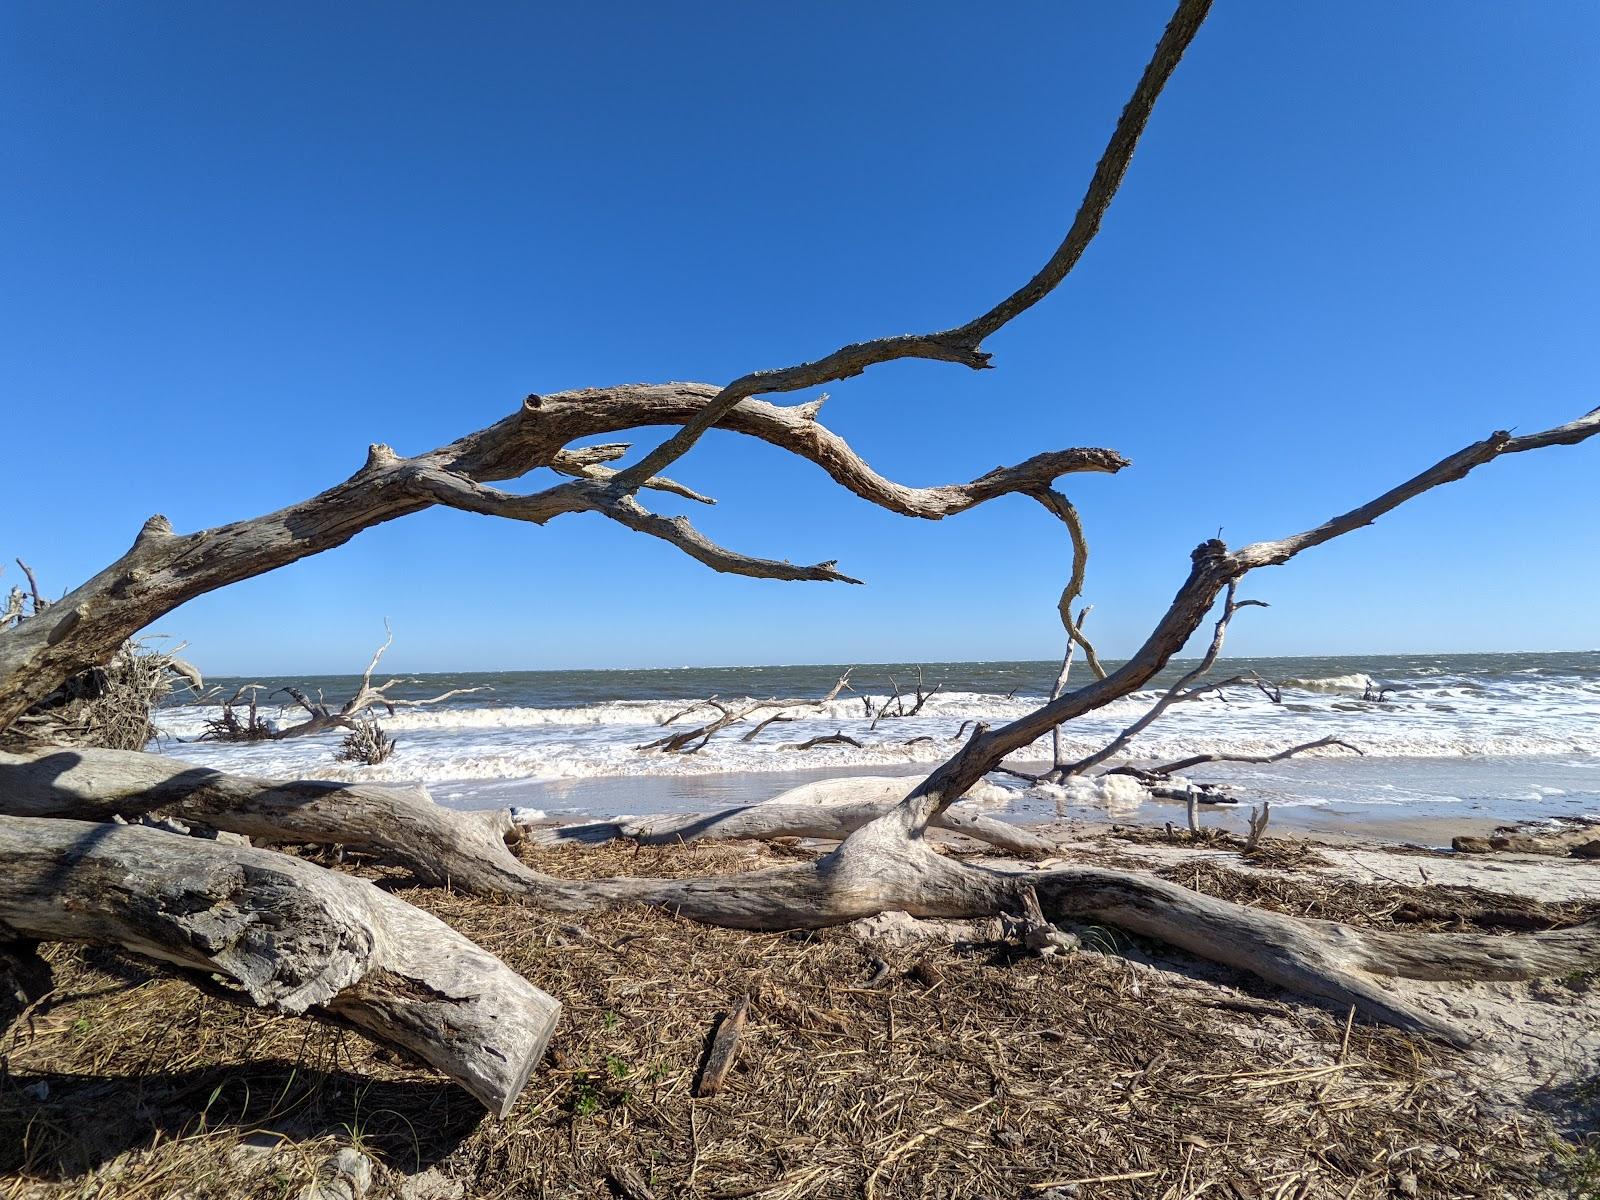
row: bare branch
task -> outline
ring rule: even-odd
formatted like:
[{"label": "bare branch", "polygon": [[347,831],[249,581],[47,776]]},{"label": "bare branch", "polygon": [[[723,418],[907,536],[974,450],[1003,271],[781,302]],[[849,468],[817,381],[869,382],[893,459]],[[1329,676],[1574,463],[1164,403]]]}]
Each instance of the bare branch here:
[{"label": "bare branch", "polygon": [[1244,575],[1261,566],[1281,564],[1303,550],[1360,527],[1428,490],[1464,477],[1469,471],[1502,455],[1556,445],[1576,445],[1600,432],[1599,408],[1569,424],[1517,438],[1500,431],[1457,452],[1374,501],[1306,533],[1276,541],[1255,543],[1233,552],[1218,538],[1205,542],[1193,551],[1191,572],[1142,646],[1116,671],[1077,690],[1065,694],[1017,720],[974,737],[909,794],[893,818],[913,832],[924,828],[929,817],[957,798],[1011,755],[1063,722],[1102,707],[1143,687],[1176,655],[1205,618],[1220,594],[1231,590]]},{"label": "bare branch", "polygon": [[[616,470],[598,465],[623,455],[629,448],[627,443],[576,448],[568,448],[559,452],[550,464],[551,470],[563,475],[606,482],[618,475]],[[653,477],[644,481],[641,488],[674,494],[703,504],[716,505],[715,500],[671,479]]]},{"label": "bare branch", "polygon": [[49,603],[42,595],[34,570],[19,557],[15,561],[26,577],[31,595],[32,610],[35,615],[44,609]]},{"label": "bare branch", "polygon": [[17,623],[25,618],[25,595],[20,588],[15,586],[10,589],[5,609],[0,612],[0,629]]},{"label": "bare branch", "polygon": [[[1106,673],[1093,646],[1082,633],[1082,621],[1090,609],[1086,608],[1075,621],[1070,610],[1082,594],[1089,550],[1080,515],[1067,497],[1052,488],[1047,488],[1033,494],[1041,505],[1063,522],[1069,533],[1073,551],[1071,574],[1058,602],[1058,612],[1069,642],[1066,660],[1063,665],[1063,676],[1070,664],[1071,649],[1074,644],[1083,650],[1086,661],[1096,678],[1104,680]],[[1065,681],[1063,677],[1052,694],[1052,700],[1060,693]]]},{"label": "bare branch", "polygon": [[862,582],[836,570],[835,562],[804,566],[743,555],[723,547],[702,535],[685,517],[665,517],[649,512],[632,497],[612,484],[598,485],[585,480],[526,496],[514,495],[448,472],[421,470],[415,475],[416,483],[438,504],[470,512],[541,524],[565,512],[595,512],[631,529],[668,542],[716,571],[756,578],[797,581]]},{"label": "bare branch", "polygon": [[1475,468],[1502,456],[1557,445],[1575,445],[1600,432],[1600,407],[1576,420],[1542,432],[1516,437],[1502,430],[1450,456],[1366,504],[1333,518],[1313,529],[1275,541],[1259,542],[1241,549],[1234,555],[1243,571],[1283,563],[1300,552],[1367,525],[1411,499],[1434,487],[1463,478]]},{"label": "bare branch", "polygon": [[797,709],[824,710],[847,686],[853,667],[844,673],[825,696],[815,700],[774,698],[750,701],[736,708],[713,697],[697,702],[667,718],[662,724],[666,725],[702,707],[715,708],[720,716],[697,728],[665,737],[637,747],[641,751],[659,750],[668,753],[693,753],[704,747],[715,734],[731,725],[739,723],[757,712],[777,710],[743,737],[740,741],[749,742],[768,725],[778,720],[793,720],[792,712]]},{"label": "bare branch", "polygon": [[782,748],[788,750],[806,751],[820,745],[839,744],[848,745],[859,749],[863,747],[863,743],[837,730],[834,734],[817,736],[800,743],[785,744]]},{"label": "bare branch", "polygon": [[1257,755],[1222,753],[1204,753],[1150,767],[1120,767],[1109,770],[1105,774],[1127,774],[1142,778],[1162,778],[1206,763],[1229,762],[1249,764],[1272,764],[1313,750],[1333,748],[1343,749],[1360,756],[1366,753],[1358,747],[1334,735],[1310,742],[1299,744],[1270,755]]},{"label": "bare branch", "polygon": [[1067,776],[1080,775],[1120,753],[1145,729],[1174,704],[1189,701],[1216,690],[1219,684],[1193,685],[1211,670],[1220,654],[1229,623],[1240,608],[1248,606],[1265,606],[1259,601],[1235,601],[1237,583],[1229,583],[1221,615],[1216,623],[1212,640],[1200,663],[1175,682],[1146,712],[1103,748],[1071,765],[1062,773]]},{"label": "bare branch", "polygon": [[1105,213],[1121,183],[1159,95],[1199,29],[1210,8],[1210,0],[1181,0],[1115,127],[1067,233],[1053,255],[1027,283],[991,309],[959,327],[935,333],[899,335],[846,346],[812,362],[749,374],[729,384],[703,413],[619,476],[619,482],[634,489],[685,454],[732,406],[749,397],[814,387],[858,375],[872,365],[907,358],[951,362],[977,369],[988,367],[991,356],[979,348],[985,339],[1049,294],[1072,270],[1098,231]]},{"label": "bare branch", "polygon": [[[416,458],[403,458],[383,444],[372,445],[362,468],[342,484],[275,513],[188,534],[177,534],[162,516],[151,517],[123,556],[38,616],[0,630],[0,729],[71,676],[107,660],[126,639],[188,599],[341,545],[359,531],[438,504],[540,523],[565,512],[600,511],[686,550],[715,568],[767,578],[848,581],[828,563],[808,568],[737,555],[664,518],[622,505],[614,482],[580,478],[531,497],[516,497],[481,486],[561,461],[577,466],[606,458],[613,448],[564,451],[569,441],[641,426],[684,424],[702,412],[719,390],[708,384],[633,385],[527,398],[516,415]],[[1128,463],[1112,450],[1081,448],[1047,453],[963,484],[923,488],[904,487],[877,474],[839,437],[818,424],[816,404],[781,407],[753,400],[734,406],[718,424],[724,429],[761,440],[816,463],[850,491],[890,511],[928,519],[949,516],[1001,495],[1034,490],[1071,471],[1116,472]]]}]

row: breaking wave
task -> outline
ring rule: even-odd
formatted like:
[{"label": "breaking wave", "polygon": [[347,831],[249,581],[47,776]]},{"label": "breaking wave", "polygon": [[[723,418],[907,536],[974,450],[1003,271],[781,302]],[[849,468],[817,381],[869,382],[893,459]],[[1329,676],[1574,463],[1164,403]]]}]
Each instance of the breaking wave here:
[{"label": "breaking wave", "polygon": [[[305,776],[434,782],[785,771],[814,767],[881,767],[937,762],[948,756],[974,720],[996,725],[1021,717],[1041,703],[1048,665],[1016,664],[1033,672],[1027,685],[1004,691],[1007,669],[986,664],[944,664],[951,681],[982,684],[934,691],[916,716],[870,721],[888,695],[846,693],[825,707],[798,706],[747,743],[754,719],[726,730],[693,755],[669,755],[637,749],[674,729],[691,729],[716,715],[689,691],[700,682],[732,706],[742,701],[726,688],[729,678],[782,684],[785,694],[824,694],[838,673],[830,667],[631,673],[623,679],[595,671],[558,677],[500,677],[495,690],[434,708],[402,709],[382,722],[400,743],[392,759],[374,768],[334,763],[330,750],[338,735],[251,744],[197,742],[215,708],[197,704],[161,712],[164,751],[205,765],[271,777]],[[1600,745],[1600,655],[1567,655],[1558,666],[1527,656],[1477,656],[1468,663],[1440,657],[1382,671],[1354,662],[1331,670],[1290,674],[1281,668],[1305,663],[1253,664],[1262,677],[1281,681],[1282,704],[1249,687],[1174,707],[1134,743],[1131,756],[1152,761],[1205,753],[1263,754],[1331,735],[1349,740],[1371,757],[1556,756],[1588,760]],[[1065,726],[1068,753],[1080,755],[1096,749],[1140,714],[1161,693],[1151,690],[1131,696]],[[605,688],[672,689],[674,694],[597,700]],[[863,744],[832,743],[801,751],[799,742],[840,732]],[[1013,761],[1043,760],[1050,751],[1043,739]],[[463,686],[463,678],[445,677],[444,687]]]}]

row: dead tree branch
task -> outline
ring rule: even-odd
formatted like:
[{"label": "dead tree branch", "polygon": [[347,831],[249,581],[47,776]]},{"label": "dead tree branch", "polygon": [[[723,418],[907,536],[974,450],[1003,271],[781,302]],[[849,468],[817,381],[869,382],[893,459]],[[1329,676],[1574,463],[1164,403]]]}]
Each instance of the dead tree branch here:
[{"label": "dead tree branch", "polygon": [[[307,714],[305,721],[278,727],[259,715],[259,693],[266,691],[265,685],[251,684],[240,686],[229,699],[222,701],[220,715],[209,720],[200,740],[227,741],[283,740],[316,735],[340,729],[348,732],[338,757],[371,765],[388,757],[394,747],[394,740],[384,733],[372,715],[380,707],[392,716],[400,709],[430,707],[457,697],[487,691],[488,687],[457,688],[424,698],[407,698],[390,695],[393,688],[422,681],[409,678],[392,678],[374,686],[373,675],[394,639],[390,629],[383,644],[373,654],[355,691],[335,710],[320,694],[314,699],[302,688],[290,685],[279,689]],[[242,721],[234,712],[235,707],[248,696],[248,712]]]},{"label": "dead tree branch", "polygon": [[1360,756],[1365,753],[1360,748],[1336,736],[1328,736],[1317,740],[1293,746],[1272,754],[1258,755],[1223,753],[1204,753],[1150,767],[1120,767],[1109,770],[1105,774],[1126,774],[1143,779],[1159,779],[1206,763],[1229,762],[1252,764],[1268,764],[1278,762],[1305,753],[1321,749],[1342,749]]},{"label": "dead tree branch", "polygon": [[735,705],[713,697],[697,702],[667,718],[662,724],[669,724],[701,708],[712,708],[719,714],[716,718],[695,728],[661,738],[637,747],[640,751],[660,751],[664,753],[694,753],[703,748],[717,733],[730,726],[741,722],[756,713],[777,710],[760,722],[742,738],[743,743],[751,741],[770,723],[795,719],[794,709],[823,711],[847,686],[853,668],[843,674],[828,693],[819,699],[779,699],[753,700]]},{"label": "dead tree branch", "polygon": [[1183,647],[1221,596],[1253,569],[1287,562],[1298,553],[1372,523],[1386,513],[1436,487],[1463,478],[1474,469],[1503,456],[1561,445],[1578,445],[1600,432],[1600,408],[1569,423],[1520,437],[1501,430],[1454,453],[1372,501],[1302,533],[1230,551],[1220,539],[1208,540],[1193,551],[1190,573],[1142,646],[1118,669],[1003,726],[977,734],[918,786],[895,816],[912,835],[924,827],[928,818],[966,791],[1011,754],[1027,746],[1058,725],[1106,705],[1145,686]]},{"label": "dead tree branch", "polygon": [[983,341],[1048,295],[1071,272],[1098,231],[1105,214],[1120,185],[1157,100],[1209,11],[1211,0],[1182,0],[1120,117],[1064,239],[1053,254],[1028,282],[990,309],[961,326],[935,333],[899,335],[848,345],[814,361],[747,375],[726,386],[699,416],[619,475],[617,482],[634,489],[684,455],[722,416],[746,398],[821,386],[861,374],[870,366],[905,358],[950,362],[976,369],[988,368],[992,356],[980,349]]},{"label": "dead tree branch", "polygon": [[1237,582],[1229,582],[1221,615],[1215,625],[1212,641],[1198,665],[1183,675],[1140,717],[1100,750],[1072,764],[1059,774],[1063,777],[1080,775],[1120,753],[1142,732],[1174,704],[1190,701],[1216,691],[1223,683],[1197,684],[1214,666],[1221,652],[1229,622],[1240,608],[1249,606],[1266,607],[1261,601],[1236,600]]},{"label": "dead tree branch", "polygon": [[[659,475],[715,426],[754,436],[819,463],[843,485],[875,503],[910,516],[943,517],[1004,493],[1040,491],[1069,470],[1117,471],[1126,463],[1114,450],[1072,450],[1043,455],[966,484],[940,488],[907,488],[879,477],[840,439],[817,425],[818,401],[782,409],[754,397],[825,385],[896,359],[919,358],[983,368],[990,363],[982,341],[1050,293],[1072,270],[1097,232],[1161,92],[1209,11],[1209,0],[1181,0],[1115,127],[1062,243],[1032,278],[1000,303],[965,324],[938,333],[902,335],[849,345],[811,362],[748,374],[723,387],[690,384],[642,385],[526,398],[518,414],[434,451],[407,459],[381,443],[370,447],[365,465],[341,485],[276,513],[190,534],[177,534],[163,516],[150,517],[126,554],[41,614],[0,633],[0,730],[71,675],[106,660],[120,643],[188,599],[343,544],[361,530],[434,505],[540,524],[566,513],[594,512],[669,543],[716,570],[761,578],[855,582],[828,562],[806,567],[743,555],[709,541],[683,519],[658,516],[639,505],[633,494],[648,485],[665,486]],[[679,430],[633,466],[616,473],[596,472],[611,450],[565,450],[580,438],[657,424],[679,424]],[[534,495],[514,495],[489,486],[539,467],[553,467],[578,477]]]}]

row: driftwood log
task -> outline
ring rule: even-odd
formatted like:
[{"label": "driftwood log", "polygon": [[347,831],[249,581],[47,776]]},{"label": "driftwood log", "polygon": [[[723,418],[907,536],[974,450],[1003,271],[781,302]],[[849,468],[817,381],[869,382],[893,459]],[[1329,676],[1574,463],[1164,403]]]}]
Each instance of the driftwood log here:
[{"label": "driftwood log", "polygon": [[[767,801],[708,814],[675,815],[529,831],[531,840],[548,843],[601,841],[619,837],[651,846],[709,840],[803,838],[840,841],[892,809],[903,797],[914,780],[901,776],[853,776],[802,784]],[[931,825],[1013,854],[1035,856],[1052,853],[1056,847],[1050,841],[1024,827],[988,815],[964,803],[940,814]]]},{"label": "driftwood log", "polygon": [[276,782],[228,774],[148,753],[104,750],[46,750],[25,754],[0,753],[0,814],[96,821],[161,815],[248,837],[255,842],[344,846],[369,852],[411,870],[423,883],[452,886],[484,895],[518,889],[525,871],[506,847],[505,838],[517,836],[508,811],[456,814],[434,803],[425,789],[311,781]]},{"label": "driftwood log", "polygon": [[354,1027],[374,1040],[421,1057],[503,1117],[543,1055],[561,1009],[559,1003],[437,919],[365,882],[271,851],[188,838],[148,828],[65,820],[0,817],[0,938],[72,941],[114,946],[180,970],[226,978],[232,998],[292,1015],[311,1014]]}]

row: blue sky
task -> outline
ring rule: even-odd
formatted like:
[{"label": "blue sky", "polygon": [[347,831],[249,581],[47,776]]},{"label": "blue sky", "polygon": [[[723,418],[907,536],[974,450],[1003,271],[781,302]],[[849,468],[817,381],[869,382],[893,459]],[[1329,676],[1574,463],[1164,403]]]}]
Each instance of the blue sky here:
[{"label": "blue sky", "polygon": [[[848,341],[964,321],[1024,280],[1053,249],[1169,10],[1155,3],[554,5],[18,3],[0,16],[0,373],[7,482],[0,551],[25,556],[59,592],[116,556],[152,511],[186,530],[271,510],[348,476],[372,440],[419,452],[501,417],[527,392],[637,380],[714,381],[815,356]],[[1196,541],[1279,536],[1349,507],[1493,428],[1555,425],[1600,403],[1600,8],[1588,2],[1292,5],[1221,2],[1167,90],[1100,237],[1060,291],[988,342],[998,370],[892,363],[833,389],[824,418],[885,473],[914,484],[958,481],[1049,447],[1109,444],[1135,462],[1120,477],[1067,480],[1093,536],[1091,630],[1111,655],[1134,646],[1180,582]],[[159,623],[213,673],[358,669],[390,618],[398,670],[1054,656],[1066,545],[1042,511],[1014,497],[944,522],[914,522],[878,511],[765,446],[713,435],[672,472],[722,501],[694,517],[709,534],[752,554],[838,560],[870,587],[735,580],[592,516],[567,517],[545,528],[430,512],[365,533],[344,548],[195,601]],[[1273,606],[1234,625],[1239,655],[1600,647],[1600,457],[1584,446],[1507,460],[1248,585]]]}]

